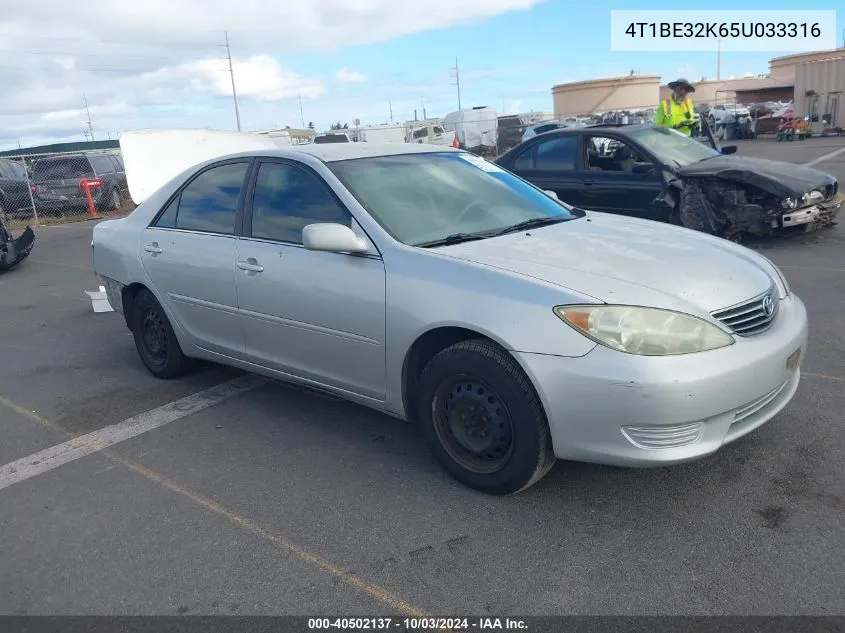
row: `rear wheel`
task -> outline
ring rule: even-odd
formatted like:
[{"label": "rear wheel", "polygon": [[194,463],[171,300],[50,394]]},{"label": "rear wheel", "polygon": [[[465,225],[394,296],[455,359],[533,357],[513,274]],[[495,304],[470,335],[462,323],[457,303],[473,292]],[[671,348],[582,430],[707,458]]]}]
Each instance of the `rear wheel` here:
[{"label": "rear wheel", "polygon": [[111,211],[115,211],[119,210],[122,204],[120,194],[117,188],[113,188],[110,195],[109,202],[109,208]]},{"label": "rear wheel", "polygon": [[143,288],[135,298],[132,304],[131,327],[137,350],[146,368],[155,376],[162,379],[176,378],[188,372],[192,367],[192,361],[184,355],[169,321],[163,309],[152,293]]},{"label": "rear wheel", "polygon": [[417,417],[430,448],[447,471],[461,483],[490,494],[511,494],[526,489],[541,479],[554,464],[550,432],[541,403],[528,378],[507,352],[491,342],[480,339],[458,343],[437,354],[426,366],[419,380]]}]

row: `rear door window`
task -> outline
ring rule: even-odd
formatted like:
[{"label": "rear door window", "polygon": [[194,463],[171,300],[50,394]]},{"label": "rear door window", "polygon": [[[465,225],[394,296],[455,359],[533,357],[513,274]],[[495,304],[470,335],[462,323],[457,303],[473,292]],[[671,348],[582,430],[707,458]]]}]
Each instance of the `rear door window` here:
[{"label": "rear door window", "polygon": [[537,145],[534,169],[548,171],[573,171],[576,167],[578,138],[572,135],[545,140]]},{"label": "rear door window", "polygon": [[94,177],[94,172],[87,158],[79,156],[73,157],[66,157],[51,159],[43,159],[36,161],[33,167],[33,180],[37,182],[46,181],[70,179],[89,178]]},{"label": "rear door window", "polygon": [[92,156],[90,160],[94,168],[97,175],[110,174],[115,172],[114,166],[107,156]]},{"label": "rear door window", "polygon": [[[239,198],[249,163],[243,162],[222,165],[211,168],[197,176],[181,193],[174,227],[180,229],[231,235],[235,230],[235,221]],[[168,216],[166,211],[163,218]]]}]

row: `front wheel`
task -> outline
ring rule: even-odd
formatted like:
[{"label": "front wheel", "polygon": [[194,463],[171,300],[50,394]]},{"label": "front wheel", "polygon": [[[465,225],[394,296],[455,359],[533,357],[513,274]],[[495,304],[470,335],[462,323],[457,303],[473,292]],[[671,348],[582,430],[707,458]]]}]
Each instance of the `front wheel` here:
[{"label": "front wheel", "polygon": [[539,481],[554,464],[551,437],[543,407],[527,376],[506,351],[488,340],[479,339],[458,343],[437,354],[426,366],[419,381],[417,417],[430,448],[447,471],[461,483],[487,493],[501,495],[519,492]]},{"label": "front wheel", "polygon": [[171,379],[185,374],[191,369],[192,363],[183,353],[170,323],[163,309],[151,292],[143,288],[132,302],[131,328],[139,356],[149,372],[160,379]]}]

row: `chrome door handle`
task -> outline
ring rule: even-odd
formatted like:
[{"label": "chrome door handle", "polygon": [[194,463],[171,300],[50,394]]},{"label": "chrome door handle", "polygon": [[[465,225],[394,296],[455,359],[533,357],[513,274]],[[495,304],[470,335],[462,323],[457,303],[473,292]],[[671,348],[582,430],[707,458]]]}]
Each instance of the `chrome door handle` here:
[{"label": "chrome door handle", "polygon": [[250,258],[245,261],[238,261],[237,264],[238,268],[245,271],[254,272],[264,272],[264,267],[258,264],[254,258]]},{"label": "chrome door handle", "polygon": [[153,242],[152,244],[149,244],[144,247],[144,251],[154,254],[159,254],[163,252],[161,248],[159,247],[157,242]]}]

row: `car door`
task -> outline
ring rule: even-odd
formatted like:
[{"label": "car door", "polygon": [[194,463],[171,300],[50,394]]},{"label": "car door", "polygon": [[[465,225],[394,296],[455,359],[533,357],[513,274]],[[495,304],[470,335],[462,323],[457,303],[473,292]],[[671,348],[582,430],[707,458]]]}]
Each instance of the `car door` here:
[{"label": "car door", "polygon": [[581,174],[584,186],[583,201],[584,208],[602,212],[613,213],[655,220],[668,220],[670,207],[659,197],[664,188],[659,168],[646,153],[623,139],[611,134],[584,134],[585,158],[585,169]]},{"label": "car door", "polygon": [[227,356],[240,357],[243,353],[243,338],[237,314],[237,293],[235,277],[236,235],[245,195],[245,183],[251,160],[237,159],[213,164],[196,174],[171,198],[151,224],[143,233],[140,244],[140,257],[160,300],[165,301],[183,329],[198,347]]},{"label": "car door", "polygon": [[238,241],[236,274],[240,311],[247,355],[250,361],[302,378],[377,399],[383,399],[385,394],[385,272],[382,260],[375,249],[368,255],[309,251],[302,246],[302,229],[309,224],[323,222],[344,224],[363,234],[355,221],[320,175],[308,167],[295,161],[265,159],[259,163],[248,199],[243,236]]},{"label": "car door", "polygon": [[543,190],[554,191],[560,200],[568,204],[581,207],[583,203],[584,187],[579,169],[579,135],[575,134],[552,135],[548,138],[538,138],[517,155],[513,159],[508,169]]}]

